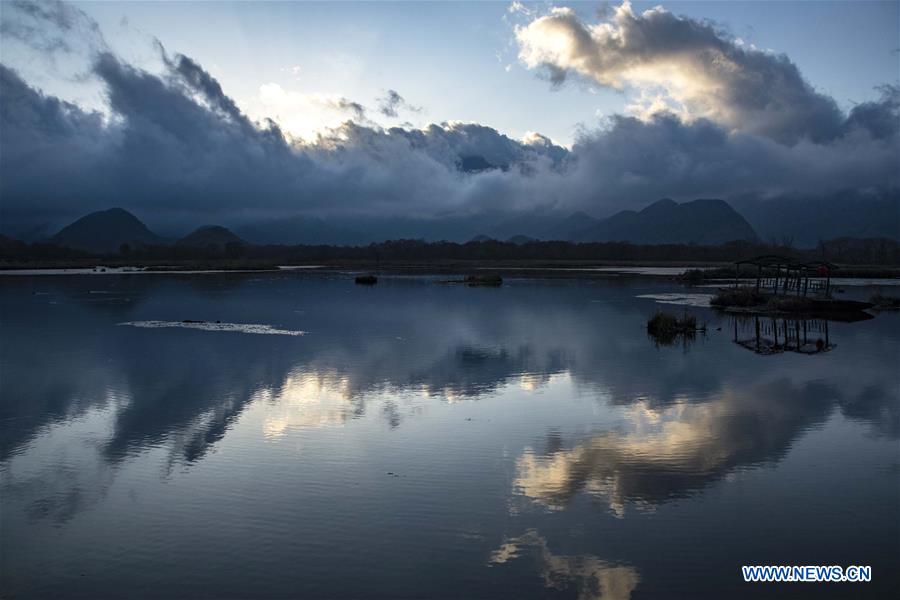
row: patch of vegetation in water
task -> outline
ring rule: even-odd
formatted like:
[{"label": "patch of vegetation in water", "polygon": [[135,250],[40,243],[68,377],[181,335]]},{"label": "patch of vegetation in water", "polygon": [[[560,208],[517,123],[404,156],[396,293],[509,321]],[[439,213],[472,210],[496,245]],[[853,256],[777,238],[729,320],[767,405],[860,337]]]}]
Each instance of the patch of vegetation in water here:
[{"label": "patch of vegetation in water", "polygon": [[658,311],[647,321],[647,332],[658,344],[667,345],[672,345],[679,336],[684,336],[685,341],[692,340],[698,331],[705,331],[705,325],[698,327],[696,316],[685,312],[680,317],[675,314],[662,311]]}]

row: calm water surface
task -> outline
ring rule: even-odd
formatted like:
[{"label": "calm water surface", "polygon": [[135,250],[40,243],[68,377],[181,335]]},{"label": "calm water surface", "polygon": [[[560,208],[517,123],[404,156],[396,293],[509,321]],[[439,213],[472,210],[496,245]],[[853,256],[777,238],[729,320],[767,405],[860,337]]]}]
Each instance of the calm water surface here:
[{"label": "calm water surface", "polygon": [[[257,274],[4,277],[0,284],[0,593],[9,598],[569,598],[890,597],[900,590],[900,315],[888,313],[858,323],[761,321],[761,336],[803,331],[807,353],[756,354],[754,320],[735,321],[698,305],[685,308],[709,322],[709,332],[691,342],[659,346],[645,336],[645,319],[667,300],[698,304],[695,291],[652,279],[560,280],[514,279],[497,289],[443,285],[428,277],[383,277],[376,287],[354,286],[350,274],[294,273]],[[870,584],[749,585],[740,578],[741,564],[872,565]]]}]

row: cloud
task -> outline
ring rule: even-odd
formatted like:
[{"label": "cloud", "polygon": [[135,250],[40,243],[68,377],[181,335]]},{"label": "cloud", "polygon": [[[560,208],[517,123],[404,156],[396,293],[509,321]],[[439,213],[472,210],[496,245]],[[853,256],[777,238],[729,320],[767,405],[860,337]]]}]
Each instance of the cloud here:
[{"label": "cloud", "polygon": [[[213,220],[230,223],[284,215],[440,217],[537,210],[584,211],[600,216],[625,208],[639,208],[660,197],[770,198],[785,195],[819,197],[850,189],[895,194],[900,185],[900,89],[883,86],[880,98],[857,105],[844,116],[830,99],[812,90],[788,59],[739,46],[710,25],[674,16],[659,8],[636,16],[626,3],[600,24],[586,25],[569,9],[556,9],[543,16],[525,15],[531,21],[515,30],[523,61],[531,67],[548,66],[561,82],[573,73],[611,87],[634,88],[652,97],[651,78],[665,94],[651,114],[609,116],[595,128],[584,128],[570,150],[533,131],[518,141],[485,124],[454,121],[383,129],[369,119],[365,105],[340,95],[300,93],[273,83],[262,85],[250,108],[238,104],[199,62],[158,45],[160,72],[138,68],[107,49],[95,24],[70,5],[39,7],[21,3],[3,14],[3,27],[11,19],[33,24],[16,35],[51,53],[43,39],[89,39],[89,76],[101,87],[106,106],[101,115],[42,92],[9,67],[0,65],[0,216],[5,224],[60,221],[118,204],[159,221],[203,224]],[[390,89],[375,109],[385,117],[415,108]]]},{"label": "cloud", "polygon": [[830,194],[842,189],[876,186],[896,187],[900,181],[895,165],[900,157],[896,119],[891,130],[889,117],[881,118],[885,113],[898,115],[895,105],[898,91],[894,90],[881,101],[860,110],[880,116],[867,123],[855,110],[842,126],[844,134],[826,145],[804,140],[792,145],[783,145],[768,137],[742,132],[734,132],[705,118],[687,122],[670,113],[658,113],[646,119],[616,115],[609,119],[605,128],[583,133],[572,149],[573,160],[565,185],[570,186],[572,201],[585,205],[589,199],[577,197],[583,193],[624,201],[663,197],[674,191],[683,197],[731,197],[744,193],[770,197],[798,190],[810,195]]},{"label": "cloud", "polygon": [[339,126],[348,119],[361,123],[369,123],[366,113],[366,108],[360,103],[336,94],[309,93],[287,90],[277,83],[268,83],[260,86],[257,100],[258,106],[253,106],[253,112],[266,115],[276,120],[283,129],[295,137],[313,141],[318,133]]},{"label": "cloud", "polygon": [[59,0],[48,0],[41,2],[31,2],[24,0],[13,0],[8,3],[9,9],[4,11],[0,29],[0,34],[13,38],[35,49],[46,53],[83,51],[85,47],[95,50],[107,50],[107,43],[97,23],[76,7]]},{"label": "cloud", "polygon": [[232,99],[225,95],[219,82],[193,60],[181,54],[177,54],[170,59],[161,44],[157,42],[164,62],[178,82],[182,83],[191,92],[197,93],[214,111],[218,111],[237,122],[246,123],[246,119]]},{"label": "cloud", "polygon": [[[149,208],[157,213],[233,215],[252,208],[260,213],[382,214],[431,215],[441,211],[471,210],[488,200],[497,208],[514,209],[509,189],[524,185],[520,169],[543,169],[551,162],[550,151],[564,152],[560,147],[529,147],[485,126],[456,123],[432,125],[423,130],[385,129],[347,121],[310,143],[291,143],[274,121],[252,122],[222,90],[220,84],[192,60],[178,55],[165,61],[166,72],[159,76],[129,65],[108,52],[96,56],[92,72],[102,83],[111,116],[108,120],[36,91],[9,68],[1,67],[4,84],[0,100],[0,124],[4,133],[0,169],[4,219],[28,215],[75,214],[113,204]],[[465,176],[459,167],[468,156],[482,156],[495,169],[477,176]],[[321,97],[315,101],[360,118],[364,107],[345,99]],[[270,95],[289,101],[291,96],[269,87]]]},{"label": "cloud", "polygon": [[515,29],[520,59],[527,68],[543,68],[556,85],[562,84],[571,73],[616,90],[638,90],[639,98],[633,108],[644,115],[667,106],[692,118],[705,118],[725,126],[728,130],[761,134],[783,143],[795,143],[804,138],[817,142],[832,140],[839,135],[843,116],[832,98],[816,91],[803,77],[796,65],[786,57],[746,47],[711,23],[677,16],[659,7],[636,14],[627,0],[598,23],[586,23],[570,8],[556,8]]},{"label": "cloud", "polygon": [[409,104],[396,90],[389,89],[383,97],[379,99],[379,112],[385,116],[394,118],[398,117],[400,109],[412,112],[421,112],[422,108]]}]

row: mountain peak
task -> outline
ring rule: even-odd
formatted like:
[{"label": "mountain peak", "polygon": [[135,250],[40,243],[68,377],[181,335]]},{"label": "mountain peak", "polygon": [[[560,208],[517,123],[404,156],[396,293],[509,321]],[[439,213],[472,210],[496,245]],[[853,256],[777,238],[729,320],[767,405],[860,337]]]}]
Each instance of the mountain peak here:
[{"label": "mountain peak", "polygon": [[86,216],[97,215],[124,216],[137,219],[132,213],[125,209],[120,207],[111,207],[111,208],[104,210],[91,213]]},{"label": "mountain peak", "polygon": [[246,242],[234,233],[225,227],[218,225],[206,225],[200,227],[177,241],[176,245],[198,247],[221,246],[225,246],[232,243],[245,244]]},{"label": "mountain peak", "polygon": [[118,252],[122,245],[136,246],[157,244],[162,243],[162,239],[151,231],[133,214],[123,208],[115,207],[106,210],[94,212],[82,217],[60,230],[50,241],[59,245],[99,253],[107,253]]},{"label": "mountain peak", "polygon": [[670,198],[664,198],[654,202],[643,209],[640,212],[650,211],[664,209],[669,209],[674,208],[680,205]]},{"label": "mountain peak", "polygon": [[680,244],[691,243],[714,245],[736,240],[757,239],[757,235],[747,221],[725,201],[713,199],[701,199],[680,204],[667,198],[653,203],[639,212],[625,211],[616,214],[579,234],[576,239],[580,241],[625,241],[638,244]]}]

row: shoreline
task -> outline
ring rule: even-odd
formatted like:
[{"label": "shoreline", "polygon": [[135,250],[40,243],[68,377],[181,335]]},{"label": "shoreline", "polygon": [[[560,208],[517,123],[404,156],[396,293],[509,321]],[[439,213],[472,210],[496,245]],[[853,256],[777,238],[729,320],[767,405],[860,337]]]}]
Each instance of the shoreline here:
[{"label": "shoreline", "polygon": [[[424,276],[429,275],[499,275],[508,279],[531,278],[588,279],[626,278],[652,278],[669,280],[694,288],[712,288],[733,285],[734,277],[723,276],[728,263],[698,263],[647,261],[594,261],[590,262],[560,261],[516,261],[494,262],[489,261],[412,263],[403,262],[374,264],[366,262],[341,261],[332,263],[290,265],[272,264],[184,264],[116,265],[108,263],[51,266],[17,265],[0,265],[0,277],[95,276],[164,275],[210,275],[266,273],[373,273],[385,276],[396,275]],[[843,269],[847,276],[832,277],[833,284],[848,286],[900,286],[900,267],[854,266]],[[716,272],[711,278],[690,282],[683,274],[692,270]],[[748,281],[747,277],[741,277],[739,281]]]}]

